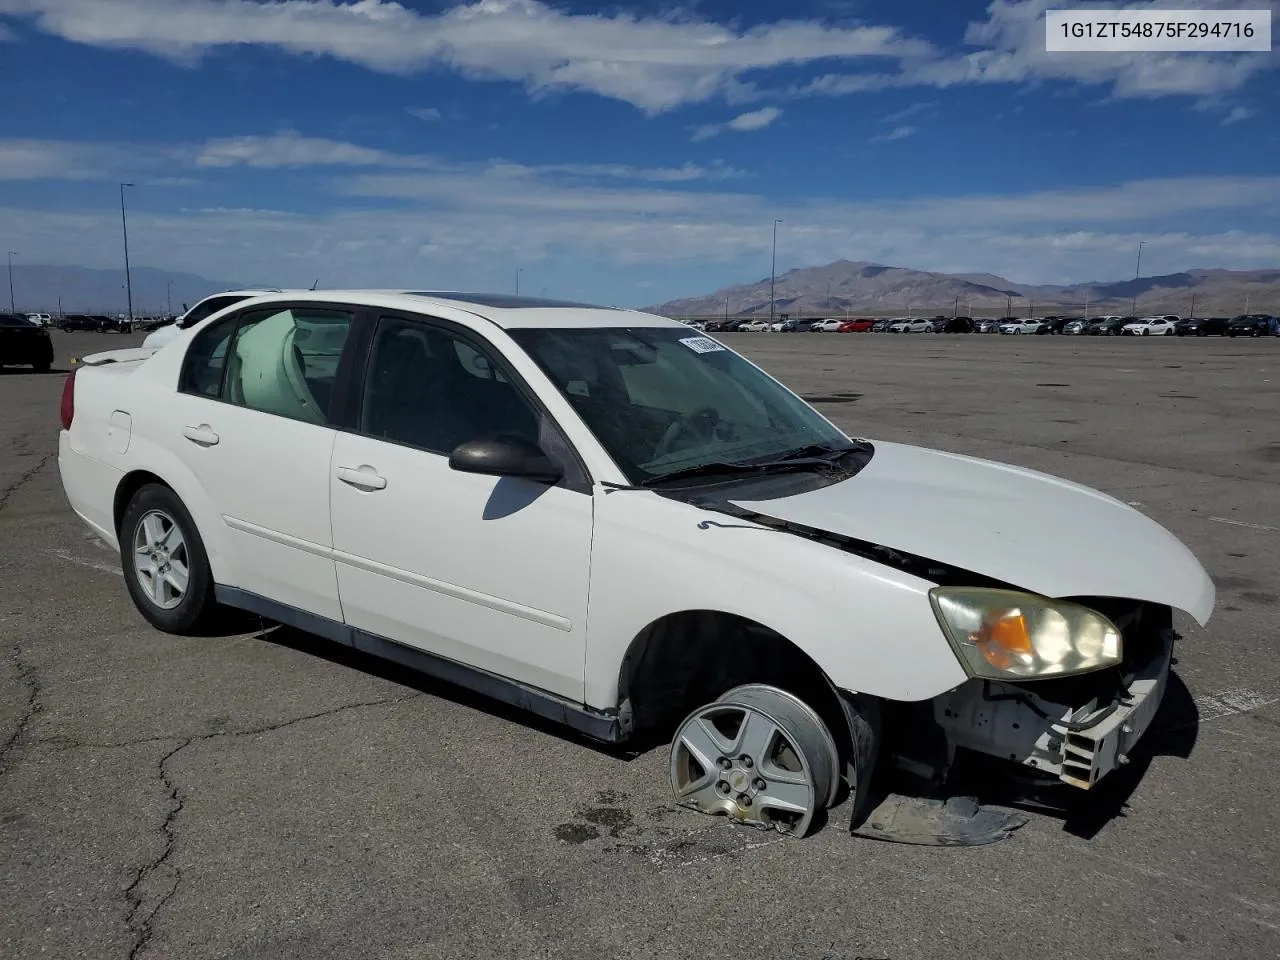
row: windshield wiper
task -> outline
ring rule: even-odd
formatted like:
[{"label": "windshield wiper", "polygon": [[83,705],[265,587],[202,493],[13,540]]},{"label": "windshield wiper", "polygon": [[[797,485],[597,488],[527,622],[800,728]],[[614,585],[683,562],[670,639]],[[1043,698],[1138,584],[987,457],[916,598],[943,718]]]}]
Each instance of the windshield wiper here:
[{"label": "windshield wiper", "polygon": [[858,449],[858,445],[851,445],[843,447],[835,447],[825,444],[811,444],[787,451],[779,455],[769,462],[790,462],[802,459],[820,459],[825,462],[830,462]]},{"label": "windshield wiper", "polygon": [[728,462],[710,462],[673,471],[641,481],[639,486],[646,488],[675,481],[718,474],[737,475],[759,474],[811,468],[832,468],[831,459],[808,456],[797,456],[791,458],[752,463]]}]

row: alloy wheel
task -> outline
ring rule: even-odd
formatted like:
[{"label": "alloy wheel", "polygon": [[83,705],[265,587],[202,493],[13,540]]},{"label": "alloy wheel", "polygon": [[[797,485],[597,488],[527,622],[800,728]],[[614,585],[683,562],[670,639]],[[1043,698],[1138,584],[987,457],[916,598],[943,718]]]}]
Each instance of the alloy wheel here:
[{"label": "alloy wheel", "polygon": [[146,598],[160,610],[170,610],[178,606],[185,596],[188,588],[190,560],[185,539],[180,528],[172,516],[161,510],[152,510],[143,515],[135,527],[133,542],[134,574]]}]

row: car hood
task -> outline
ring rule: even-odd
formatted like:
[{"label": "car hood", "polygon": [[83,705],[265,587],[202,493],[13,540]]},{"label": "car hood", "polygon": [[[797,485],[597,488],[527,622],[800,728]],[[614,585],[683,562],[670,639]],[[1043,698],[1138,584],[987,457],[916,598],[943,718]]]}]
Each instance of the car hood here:
[{"label": "car hood", "polygon": [[923,448],[876,441],[874,456],[854,478],[797,495],[761,501],[734,501],[738,506],[762,515],[884,546],[963,569],[1049,597],[1107,596],[1164,604],[1185,611],[1203,626],[1213,611],[1216,588],[1195,556],[1167,530],[1137,510],[1096,490],[1023,468]]}]

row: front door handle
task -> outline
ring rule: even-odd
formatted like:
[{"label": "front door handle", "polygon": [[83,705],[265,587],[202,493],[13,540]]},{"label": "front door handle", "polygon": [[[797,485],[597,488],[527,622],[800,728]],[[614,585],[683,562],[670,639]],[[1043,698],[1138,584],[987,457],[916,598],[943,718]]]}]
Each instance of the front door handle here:
[{"label": "front door handle", "polygon": [[219,435],[210,428],[208,424],[202,424],[198,426],[184,426],[182,433],[188,439],[202,446],[209,446],[216,445],[220,439]]},{"label": "front door handle", "polygon": [[385,478],[377,474],[371,466],[363,465],[358,468],[341,467],[337,468],[336,473],[337,478],[350,485],[366,491],[382,490],[388,485]]}]

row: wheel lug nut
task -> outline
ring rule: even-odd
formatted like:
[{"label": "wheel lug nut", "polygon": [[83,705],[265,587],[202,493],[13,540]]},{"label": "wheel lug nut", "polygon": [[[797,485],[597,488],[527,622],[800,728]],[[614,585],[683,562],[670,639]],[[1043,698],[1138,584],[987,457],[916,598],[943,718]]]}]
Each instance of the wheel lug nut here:
[{"label": "wheel lug nut", "polygon": [[726,757],[722,757],[718,759],[718,764],[721,769],[728,769],[731,767],[732,763],[730,759]]},{"label": "wheel lug nut", "polygon": [[741,759],[741,763],[743,767],[750,769],[753,765],[753,761],[750,756],[744,755]]},{"label": "wheel lug nut", "polygon": [[754,782],[754,787],[758,790],[762,790],[766,789],[767,785],[763,779],[757,778]]},{"label": "wheel lug nut", "polygon": [[747,807],[751,806],[752,802],[751,797],[745,794],[740,794],[738,799],[741,806]]},{"label": "wheel lug nut", "polygon": [[730,793],[730,785],[724,781],[720,781],[717,786],[720,791],[725,794]]}]

